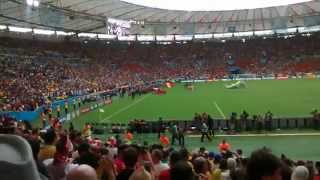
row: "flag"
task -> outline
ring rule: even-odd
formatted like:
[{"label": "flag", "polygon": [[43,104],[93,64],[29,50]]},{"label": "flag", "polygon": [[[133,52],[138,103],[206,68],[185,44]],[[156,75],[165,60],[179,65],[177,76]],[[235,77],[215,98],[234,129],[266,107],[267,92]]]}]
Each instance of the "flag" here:
[{"label": "flag", "polygon": [[165,85],[169,88],[175,87],[174,86],[175,84],[173,82],[169,81],[165,83],[167,84]]},{"label": "flag", "polygon": [[104,113],[104,109],[100,108],[99,107],[99,112]]}]

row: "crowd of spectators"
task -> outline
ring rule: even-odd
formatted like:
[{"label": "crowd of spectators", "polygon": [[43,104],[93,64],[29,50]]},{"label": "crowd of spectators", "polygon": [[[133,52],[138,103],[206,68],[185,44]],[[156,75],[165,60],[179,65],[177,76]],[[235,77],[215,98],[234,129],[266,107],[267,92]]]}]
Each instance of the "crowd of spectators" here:
[{"label": "crowd of spectators", "polygon": [[33,110],[40,106],[58,99],[99,91],[103,91],[126,85],[134,85],[157,80],[178,78],[189,79],[214,79],[228,76],[232,67],[238,67],[244,73],[291,75],[305,72],[312,73],[318,71],[320,66],[318,59],[320,47],[318,34],[310,36],[298,36],[286,39],[280,38],[258,39],[247,40],[244,44],[242,41],[212,42],[203,43],[197,42],[182,44],[175,43],[168,45],[150,44],[146,45],[137,43],[125,44],[118,43],[106,45],[99,41],[89,42],[85,44],[71,41],[51,42],[36,40],[26,40],[6,38],[0,38],[0,111],[24,111]]},{"label": "crowd of spectators", "polygon": [[269,179],[276,180],[320,180],[320,162],[308,161],[294,161],[282,154],[280,158],[273,154],[268,148],[264,147],[253,152],[247,157],[243,154],[242,150],[232,146],[231,143],[224,140],[216,147],[212,146],[209,148],[202,147],[198,149],[191,150],[184,147],[170,146],[169,142],[165,143],[155,140],[155,144],[149,145],[145,143],[141,145],[133,143],[131,137],[125,136],[110,137],[105,140],[88,136],[76,130],[68,131],[62,127],[43,130],[33,129],[30,125],[10,119],[1,119],[1,133],[14,134],[25,138],[29,143],[32,149],[33,157],[38,171],[43,179],[62,180],[66,179],[71,180],[95,180],[99,179],[104,180],[179,180],[183,179],[190,180],[265,180]]}]

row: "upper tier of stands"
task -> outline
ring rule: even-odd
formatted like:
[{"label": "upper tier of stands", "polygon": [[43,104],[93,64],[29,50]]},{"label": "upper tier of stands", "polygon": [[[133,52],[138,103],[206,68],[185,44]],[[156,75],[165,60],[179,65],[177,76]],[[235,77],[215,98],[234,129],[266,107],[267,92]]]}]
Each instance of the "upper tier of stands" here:
[{"label": "upper tier of stands", "polygon": [[133,85],[138,83],[160,79],[170,79],[177,78],[192,79],[207,78],[211,79],[223,77],[229,75],[231,67],[239,67],[241,73],[270,74],[282,74],[293,75],[298,73],[319,71],[320,67],[319,55],[320,51],[319,34],[315,34],[309,37],[305,36],[298,36],[286,39],[282,38],[256,39],[248,40],[244,43],[240,41],[228,41],[224,43],[212,42],[203,43],[199,42],[166,45],[152,44],[147,45],[135,43],[129,44],[103,44],[99,42],[80,43],[68,41],[56,42],[50,42],[35,40],[28,40],[5,38],[0,38],[0,111],[16,111],[33,110],[47,101],[96,91],[107,90],[122,85]]}]

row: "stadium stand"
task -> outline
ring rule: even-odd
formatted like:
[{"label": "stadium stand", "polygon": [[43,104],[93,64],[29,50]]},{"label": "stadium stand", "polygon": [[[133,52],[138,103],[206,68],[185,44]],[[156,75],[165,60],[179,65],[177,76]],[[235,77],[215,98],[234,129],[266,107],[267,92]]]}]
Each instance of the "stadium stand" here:
[{"label": "stadium stand", "polygon": [[[16,140],[9,143],[4,141],[1,147],[7,146],[17,152],[25,153],[25,148],[33,151],[33,159],[30,151],[27,160],[31,167],[15,162],[11,162],[6,158],[1,156],[0,165],[3,166],[8,163],[15,163],[16,168],[20,168],[23,173],[0,175],[6,179],[19,178],[39,179],[72,179],[81,177],[88,180],[105,179],[146,179],[150,180],[155,179],[169,179],[176,180],[182,177],[186,179],[204,179],[208,180],[215,179],[263,179],[267,178],[276,179],[319,179],[319,162],[309,161],[294,161],[283,155],[279,158],[273,154],[269,149],[265,148],[252,152],[251,156],[246,157],[242,154],[242,150],[232,147],[224,139],[217,149],[207,148],[203,148],[192,150],[184,148],[175,148],[170,146],[168,142],[161,140],[163,144],[157,143],[150,146],[134,144],[130,144],[131,139],[127,137],[123,138],[118,138],[111,137],[107,140],[85,136],[81,132],[74,130],[68,132],[62,127],[55,129],[51,128],[41,132],[22,123],[17,124],[14,120],[1,118],[1,135],[0,140],[8,138],[15,138]],[[49,137],[54,137],[54,142],[49,150],[46,146],[42,146],[42,141]],[[48,156],[44,159],[38,159],[38,153],[42,153],[47,152]],[[221,150],[223,143],[228,144],[228,148]],[[26,141],[21,138],[14,137],[12,134],[23,137]],[[10,171],[14,170],[9,166]],[[36,171],[34,166],[36,166],[38,171]],[[15,145],[11,144],[17,141]]]},{"label": "stadium stand", "polygon": [[[136,85],[161,79],[169,79],[180,78],[185,80],[206,78],[211,79],[216,79],[227,77],[235,66],[241,73],[272,74],[281,76],[296,75],[303,73],[313,73],[319,71],[319,34],[315,33],[310,37],[298,35],[288,39],[279,38],[257,39],[249,40],[244,43],[240,41],[229,41],[225,43],[217,42],[162,45],[153,45],[133,44],[129,45],[117,44],[108,46],[96,44],[84,44],[73,42],[49,42],[37,40],[25,40],[5,38],[1,38],[0,45],[1,78],[0,87],[0,110],[5,111],[24,111],[33,110],[40,106],[52,101],[89,93],[114,89],[121,86],[129,85]],[[232,56],[232,61],[228,58]]]},{"label": "stadium stand", "polygon": [[[179,119],[176,115],[167,116],[158,110],[169,103],[153,108],[159,119],[151,121],[138,116],[136,111],[128,121],[111,119],[150,96],[158,99],[169,97],[176,82],[186,86],[176,86],[189,94],[177,100],[178,107],[164,109],[185,109],[180,104],[197,92],[196,82],[209,82],[214,85],[221,80],[222,89],[229,93],[249,89],[246,80],[267,80],[298,79],[313,79],[316,84],[320,77],[320,0],[268,0],[235,1],[223,0],[228,4],[212,0],[194,2],[206,8],[182,9],[183,5],[193,1],[147,1],[153,3],[165,2],[170,8],[133,3],[134,0],[0,0],[0,180],[9,180],[186,180],[320,180],[320,159],[317,145],[320,134],[320,114],[316,98],[311,96],[303,100],[307,105],[307,112],[300,117],[276,116],[277,106],[263,114],[251,113],[245,98],[240,103],[242,114],[237,110],[224,114],[215,99],[208,98],[207,109],[193,113],[195,105],[185,110],[195,114],[193,119]],[[108,109],[114,100],[131,102],[111,113]],[[293,151],[305,159],[299,160],[295,157],[287,157]],[[97,117],[81,116],[89,112],[96,113]],[[214,117],[209,108],[217,110],[220,115]],[[271,150],[272,144],[266,142],[272,142],[281,148]],[[201,132],[202,136],[196,143],[192,138],[197,138]],[[288,104],[301,103],[290,99]],[[262,108],[278,104],[273,102]],[[229,103],[223,96],[220,100]],[[222,93],[209,91],[216,95]],[[310,103],[312,98],[316,105]],[[255,98],[263,103],[263,99]],[[122,98],[127,95],[130,99]]]},{"label": "stadium stand", "polygon": [[[314,34],[312,38],[299,36],[288,39],[282,39],[274,38],[261,40],[253,39],[245,43],[234,41],[223,43],[198,43],[144,46],[140,44],[104,46],[74,43],[58,43],[2,38],[0,42],[1,82],[1,111],[18,111],[33,110],[52,101],[78,95],[83,95],[99,91],[113,89],[117,87],[162,79],[182,78],[186,80],[204,77],[213,78],[221,78],[229,74],[228,67],[235,65],[227,60],[230,53],[235,60],[235,64],[245,73],[293,75],[301,73],[311,73],[319,70],[319,34]],[[233,149],[221,152],[213,149],[204,149],[193,151],[185,149],[176,149],[165,144],[155,144],[151,146],[143,146],[136,144],[130,144],[129,139],[111,138],[106,141],[98,138],[92,139],[89,133],[85,133],[72,129],[68,132],[63,126],[54,126],[40,132],[24,122],[18,122],[8,116],[1,116],[1,133],[14,134],[21,136],[28,140],[34,153],[34,160],[42,179],[70,179],[88,171],[88,179],[179,179],[183,173],[186,179],[263,179],[267,178],[276,179],[308,179],[319,179],[319,162],[307,161],[293,161],[283,155],[280,159],[274,155],[267,149],[256,150],[250,157],[244,157],[240,152]],[[40,146],[42,141],[46,142],[51,138],[51,143]],[[45,159],[38,159],[40,155],[46,154]],[[91,168],[95,169],[97,178],[93,175]],[[83,167],[82,163],[91,166]]]}]

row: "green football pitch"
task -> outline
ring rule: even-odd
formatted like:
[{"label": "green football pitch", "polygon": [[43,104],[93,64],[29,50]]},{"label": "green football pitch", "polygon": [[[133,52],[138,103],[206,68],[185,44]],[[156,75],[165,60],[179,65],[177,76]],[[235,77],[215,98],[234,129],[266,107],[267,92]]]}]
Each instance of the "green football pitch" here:
[{"label": "green football pitch", "polygon": [[[114,98],[112,104],[102,107],[105,111],[101,114],[97,110],[82,115],[76,119],[72,120],[75,127],[81,129],[86,122],[125,123],[135,118],[149,120],[157,120],[160,116],[165,120],[188,120],[192,119],[195,112],[201,113],[204,112],[210,113],[212,117],[221,119],[230,116],[231,112],[237,112],[239,115],[242,110],[247,110],[251,115],[256,114],[262,114],[269,110],[273,112],[275,117],[311,117],[310,112],[315,108],[320,110],[320,80],[315,79],[311,80],[303,79],[293,79],[289,80],[276,80],[246,81],[247,87],[242,89],[226,89],[225,85],[231,82],[197,83],[193,92],[185,89],[182,84],[178,84],[173,88],[167,89],[167,94],[161,96],[152,94],[148,94],[141,96],[137,96],[134,100],[130,97],[118,98]],[[216,151],[221,138],[226,138],[236,148],[241,148],[248,155],[251,151],[264,146],[270,147],[275,153],[279,155],[284,152],[290,157],[294,159],[301,159],[320,160],[320,135],[307,136],[301,135],[296,136],[229,137],[216,137],[212,142],[200,143],[199,137],[186,137],[187,147],[192,149],[197,147],[204,146],[211,150]],[[142,135],[135,135],[135,140],[141,143],[146,140],[150,143],[158,142],[155,134],[146,134]],[[288,132],[294,134],[301,133],[303,131],[295,129]],[[104,139],[111,134],[106,134],[101,136]],[[313,132],[311,129],[306,132]],[[279,133],[275,131],[271,133]],[[280,133],[284,132],[282,129]]]},{"label": "green football pitch", "polygon": [[99,114],[98,109],[92,112],[83,115],[76,119],[76,120],[81,127],[85,122],[100,122],[115,123],[113,122],[125,123],[133,119],[157,120],[160,116],[165,120],[189,120],[193,118],[195,112],[201,113],[205,112],[209,113],[212,117],[222,119],[230,116],[231,112],[236,112],[239,114],[245,109],[250,115],[257,114],[262,114],[269,110],[272,111],[275,117],[309,117],[311,111],[315,108],[320,110],[320,80],[315,79],[311,80],[301,79],[293,79],[289,80],[276,80],[246,81],[247,87],[240,89],[227,89],[223,86],[231,82],[223,82],[201,83],[195,84],[195,91],[186,90],[183,85],[179,84],[172,88],[167,90],[167,94],[163,95],[148,94],[140,96],[136,96],[134,100],[130,97],[118,98],[114,98],[113,103],[103,107],[104,112]]}]

